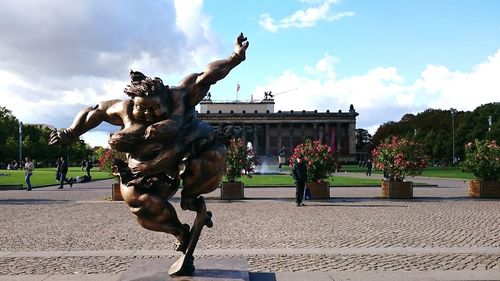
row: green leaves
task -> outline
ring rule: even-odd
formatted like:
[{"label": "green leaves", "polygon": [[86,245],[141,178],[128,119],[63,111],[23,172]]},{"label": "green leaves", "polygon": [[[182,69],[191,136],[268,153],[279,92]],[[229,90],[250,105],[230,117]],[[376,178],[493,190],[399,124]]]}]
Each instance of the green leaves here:
[{"label": "green leaves", "polygon": [[420,175],[423,169],[427,167],[427,161],[420,144],[405,139],[394,136],[391,138],[387,138],[384,143],[382,143],[372,151],[372,155],[374,162],[376,168],[383,171],[390,181],[403,181],[405,177],[409,175],[411,176]]},{"label": "green leaves", "polygon": [[336,171],[336,167],[337,167],[333,151],[331,147],[318,141],[312,141],[307,139],[304,143],[300,144],[296,147],[295,147],[293,155],[290,158],[290,166],[294,166],[293,165],[297,158],[302,158],[307,167],[307,171],[308,179],[310,181],[318,182],[324,180],[329,177],[332,173]]},{"label": "green leaves", "polygon": [[229,182],[230,181],[234,181],[239,178],[243,175],[251,176],[254,172],[255,168],[255,159],[254,154],[252,149],[247,147],[242,138],[231,139],[228,150],[228,154],[226,160],[225,174]]},{"label": "green leaves", "polygon": [[486,181],[500,181],[500,146],[498,146],[495,140],[476,140],[474,142],[470,142],[465,145],[465,161],[461,164],[465,171],[473,173],[476,178]]}]

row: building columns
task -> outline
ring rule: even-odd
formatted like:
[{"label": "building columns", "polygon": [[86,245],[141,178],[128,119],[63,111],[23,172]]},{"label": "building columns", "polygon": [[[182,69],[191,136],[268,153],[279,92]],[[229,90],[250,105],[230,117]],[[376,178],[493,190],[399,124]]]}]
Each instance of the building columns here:
[{"label": "building columns", "polygon": [[281,124],[277,124],[277,144],[278,152],[280,148],[281,150],[282,144],[282,139],[281,141],[282,133],[282,128]]},{"label": "building columns", "polygon": [[355,154],[356,152],[356,135],[355,137],[356,129],[356,125],[354,122],[350,122],[348,127],[349,133],[348,131],[349,137],[349,149],[348,154]]},{"label": "building columns", "polygon": [[257,129],[257,125],[253,125],[253,140],[252,144],[254,151],[254,152],[256,155],[261,152],[259,151],[258,150],[258,142]]},{"label": "building columns", "polygon": [[264,153],[266,156],[269,155],[270,136],[269,131],[269,124],[265,124],[264,130],[265,142],[265,149]]}]

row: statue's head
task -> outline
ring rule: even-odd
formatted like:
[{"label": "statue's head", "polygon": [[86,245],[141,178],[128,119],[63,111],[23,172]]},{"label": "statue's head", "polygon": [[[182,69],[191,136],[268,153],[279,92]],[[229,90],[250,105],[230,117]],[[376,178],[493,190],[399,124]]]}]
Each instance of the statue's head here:
[{"label": "statue's head", "polygon": [[145,76],[142,72],[130,70],[129,76],[131,80],[131,84],[126,87],[124,91],[129,97],[133,98],[137,97],[160,96],[160,97],[167,96],[168,92],[168,86],[165,86],[160,78],[156,77],[154,78]]},{"label": "statue's head", "polygon": [[137,120],[147,123],[155,123],[165,118],[169,111],[170,97],[168,87],[164,85],[161,79],[157,77],[153,78],[145,76],[144,74],[138,71],[134,71],[130,71],[131,84],[126,87],[124,91],[127,95],[131,97],[134,102],[132,113]]}]

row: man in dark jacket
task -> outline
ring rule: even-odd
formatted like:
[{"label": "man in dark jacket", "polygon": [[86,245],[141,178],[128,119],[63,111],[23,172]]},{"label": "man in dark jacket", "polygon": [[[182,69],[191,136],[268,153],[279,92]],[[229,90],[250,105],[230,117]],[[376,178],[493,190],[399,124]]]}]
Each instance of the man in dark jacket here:
[{"label": "man in dark jacket", "polygon": [[93,167],[93,162],[89,159],[87,160],[86,161],[86,172],[89,179],[91,179],[92,178],[90,172],[90,171]]},{"label": "man in dark jacket", "polygon": [[68,165],[64,157],[60,157],[60,158],[57,164],[57,172],[59,176],[60,184],[59,188],[57,189],[63,189],[64,183],[65,182],[69,184],[70,184],[70,189],[72,186],[72,182],[68,180],[66,176],[68,172]]},{"label": "man in dark jacket", "polygon": [[292,177],[294,178],[296,185],[296,200],[297,206],[305,206],[302,202],[305,188],[305,184],[307,181],[307,167],[301,158],[297,158],[292,169]]}]

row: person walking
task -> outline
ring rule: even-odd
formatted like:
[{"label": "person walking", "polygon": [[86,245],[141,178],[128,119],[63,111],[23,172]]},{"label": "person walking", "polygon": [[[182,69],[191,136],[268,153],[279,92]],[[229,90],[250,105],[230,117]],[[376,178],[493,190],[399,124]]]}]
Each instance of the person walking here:
[{"label": "person walking", "polygon": [[301,206],[306,206],[302,202],[304,194],[305,189],[305,185],[307,181],[307,167],[301,158],[297,158],[293,166],[292,171],[292,176],[295,181],[296,185],[296,203],[298,207]]},{"label": "person walking", "polygon": [[87,175],[89,178],[90,181],[92,177],[91,176],[90,171],[93,167],[93,164],[91,160],[86,160],[86,171]]},{"label": "person walking", "polygon": [[27,187],[26,191],[30,191],[32,190],[31,181],[31,177],[33,173],[34,168],[34,164],[27,156],[25,159],[24,169],[25,175],[25,180]]},{"label": "person walking", "polygon": [[66,176],[68,171],[68,165],[64,157],[60,157],[60,158],[58,161],[57,172],[59,176],[60,184],[61,185],[57,188],[59,189],[63,189],[64,183],[65,182],[69,184],[71,189],[72,187],[72,182],[68,180]]}]

